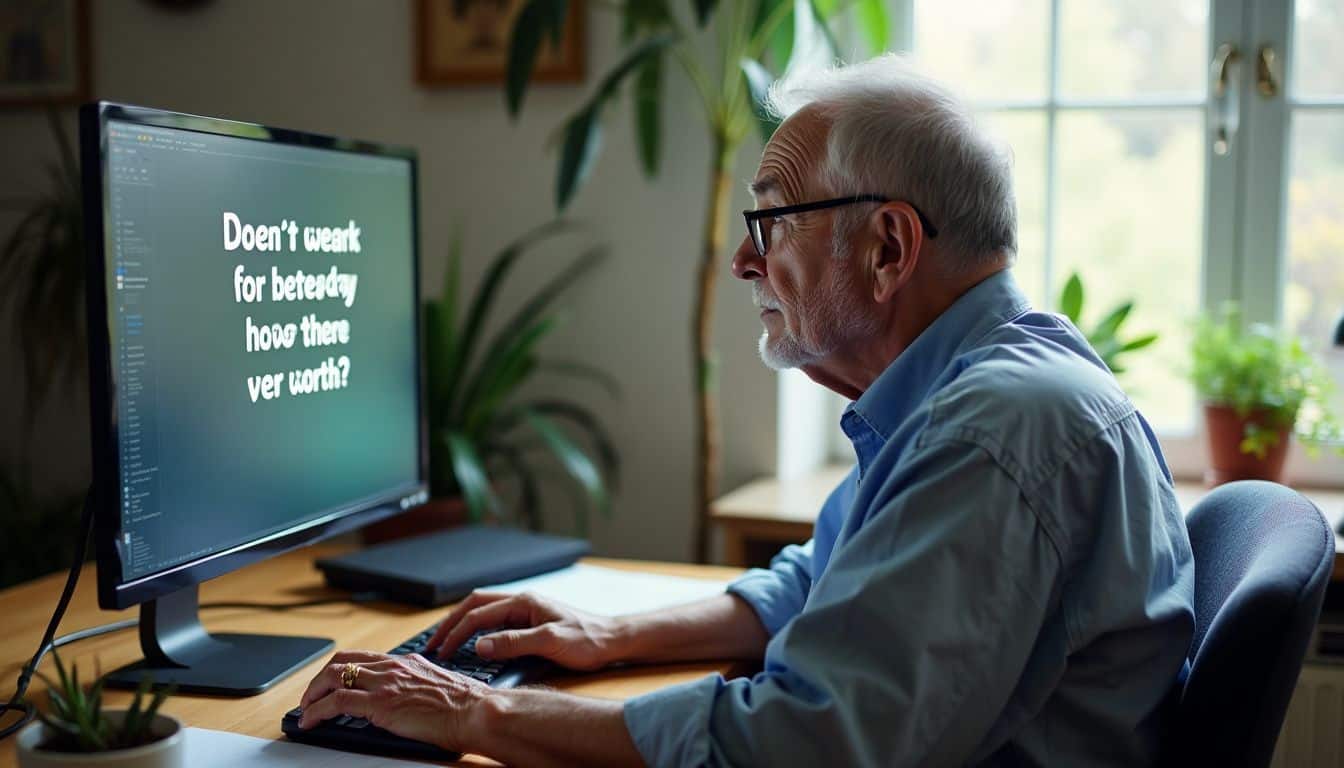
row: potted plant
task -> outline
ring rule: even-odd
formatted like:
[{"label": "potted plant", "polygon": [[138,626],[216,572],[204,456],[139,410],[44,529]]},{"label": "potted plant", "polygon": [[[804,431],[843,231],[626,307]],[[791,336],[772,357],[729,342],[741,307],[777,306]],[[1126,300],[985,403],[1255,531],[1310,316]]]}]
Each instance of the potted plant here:
[{"label": "potted plant", "polygon": [[[1082,332],[1103,362],[1114,375],[1122,374],[1125,370],[1119,363],[1122,356],[1149,346],[1159,338],[1157,333],[1150,333],[1127,339],[1121,338],[1120,330],[1134,308],[1134,301],[1124,301],[1106,314],[1090,331]],[[1085,296],[1084,286],[1078,273],[1073,272],[1062,290],[1058,303],[1059,310],[1076,326],[1082,329],[1081,321]]]},{"label": "potted plant", "polygon": [[560,323],[552,310],[553,301],[599,264],[606,255],[605,247],[592,247],[576,257],[533,293],[487,339],[486,324],[503,284],[523,257],[569,228],[557,221],[533,230],[496,254],[469,303],[459,302],[461,240],[454,239],[441,297],[426,303],[424,320],[432,502],[410,512],[364,529],[366,542],[371,543],[504,513],[497,492],[504,482],[518,487],[513,519],[534,530],[542,527],[539,459],[554,461],[585,495],[576,507],[575,530],[585,536],[589,509],[609,511],[608,486],[618,471],[618,458],[609,435],[594,413],[579,403],[556,397],[523,398],[520,389],[538,373],[582,378],[597,383],[614,398],[620,394],[612,377],[581,362],[541,358],[538,346]]},{"label": "potted plant", "polygon": [[1324,369],[1299,338],[1262,323],[1245,324],[1237,305],[1228,303],[1215,315],[1201,317],[1196,323],[1191,352],[1192,363],[1191,376],[1198,396],[1203,403],[1211,460],[1205,481],[1211,486],[1238,479],[1262,479],[1279,482],[1291,437],[1295,432],[1310,448],[1339,438],[1339,427],[1327,404],[1333,387]]},{"label": "potted plant", "polygon": [[38,673],[48,687],[51,711],[45,714],[37,710],[38,721],[18,734],[16,746],[20,768],[68,768],[72,766],[87,766],[91,768],[177,768],[184,765],[184,737],[181,722],[158,711],[172,689],[161,689],[149,696],[149,678],[143,681],[126,710],[104,711],[102,699],[105,678],[99,677],[86,692],[80,685],[77,668],[72,664],[68,674],[58,655],[52,651],[59,679],[55,682]]}]

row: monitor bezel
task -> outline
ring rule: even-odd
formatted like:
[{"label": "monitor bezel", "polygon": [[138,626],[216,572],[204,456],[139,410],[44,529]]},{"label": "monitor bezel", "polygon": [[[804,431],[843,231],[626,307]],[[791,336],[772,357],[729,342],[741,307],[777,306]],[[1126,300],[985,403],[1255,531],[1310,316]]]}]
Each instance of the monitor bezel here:
[{"label": "monitor bezel", "polygon": [[[93,504],[99,604],[103,609],[122,609],[189,587],[268,558],[390,517],[427,501],[429,473],[426,413],[426,376],[421,344],[423,339],[420,276],[418,157],[410,148],[114,102],[101,101],[84,104],[80,110],[80,146],[83,187],[91,429],[92,483],[88,502]],[[117,429],[114,419],[117,384],[112,372],[106,272],[105,202],[107,198],[107,127],[110,120],[283,144],[405,159],[410,165],[414,320],[416,362],[417,454],[418,476],[413,483],[327,511],[320,517],[258,539],[130,580],[123,580],[123,565],[115,541],[121,530],[119,500],[121,494]]]}]

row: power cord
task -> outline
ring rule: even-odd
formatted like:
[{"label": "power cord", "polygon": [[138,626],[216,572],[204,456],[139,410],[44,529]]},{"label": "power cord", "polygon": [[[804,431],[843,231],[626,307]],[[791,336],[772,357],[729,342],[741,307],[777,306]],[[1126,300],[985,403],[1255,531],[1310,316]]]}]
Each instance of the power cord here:
[{"label": "power cord", "polygon": [[[37,651],[30,662],[23,667],[16,684],[16,691],[8,702],[0,706],[0,720],[11,711],[23,712],[18,721],[0,729],[0,742],[11,736],[35,718],[35,710],[31,704],[23,700],[32,678],[47,653],[55,649],[82,640],[137,627],[140,619],[128,619],[78,630],[53,639],[54,634],[68,606],[83,566],[92,524],[92,506],[86,494],[80,525],[82,534],[77,545],[77,551],[60,598]],[[369,591],[353,593],[347,597],[318,599],[285,603],[225,601],[201,603],[200,609],[251,609],[279,611],[336,604],[361,603],[371,602],[384,598],[381,593]]]}]

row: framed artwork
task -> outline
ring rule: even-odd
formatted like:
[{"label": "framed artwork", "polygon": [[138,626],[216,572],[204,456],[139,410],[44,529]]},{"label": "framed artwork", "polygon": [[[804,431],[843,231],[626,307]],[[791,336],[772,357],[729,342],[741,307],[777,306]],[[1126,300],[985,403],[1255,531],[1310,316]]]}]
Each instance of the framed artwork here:
[{"label": "framed artwork", "polygon": [[89,0],[0,0],[0,106],[76,103],[87,99],[89,87]]},{"label": "framed artwork", "polygon": [[[524,4],[524,0],[417,0],[417,44],[418,80],[421,84],[435,86],[447,85],[504,83],[506,74],[509,40],[514,21]],[[538,56],[533,82],[581,82],[584,71],[584,0],[569,0],[564,38],[558,49],[548,41],[544,42]]]}]

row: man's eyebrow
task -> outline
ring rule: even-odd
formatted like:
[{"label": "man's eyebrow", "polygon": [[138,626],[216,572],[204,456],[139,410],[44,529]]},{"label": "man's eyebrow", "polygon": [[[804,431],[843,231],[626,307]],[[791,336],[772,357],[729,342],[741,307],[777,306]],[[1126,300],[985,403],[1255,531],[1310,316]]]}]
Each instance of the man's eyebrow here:
[{"label": "man's eyebrow", "polygon": [[773,175],[766,175],[748,184],[748,188],[751,194],[758,198],[779,189],[780,185],[779,180]]}]

